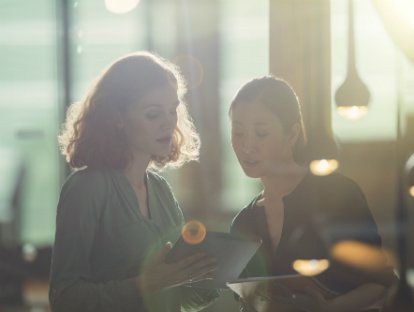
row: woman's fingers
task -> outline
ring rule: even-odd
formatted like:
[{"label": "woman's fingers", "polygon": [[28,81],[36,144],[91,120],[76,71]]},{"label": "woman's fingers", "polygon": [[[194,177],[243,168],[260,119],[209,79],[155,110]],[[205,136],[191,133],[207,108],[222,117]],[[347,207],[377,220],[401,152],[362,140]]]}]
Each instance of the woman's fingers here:
[{"label": "woman's fingers", "polygon": [[208,278],[213,278],[217,269],[217,264],[215,259],[210,257],[202,256],[204,257],[198,258],[193,257],[193,259],[188,261],[189,265],[185,267],[178,267],[176,263],[174,272],[176,273],[172,275],[173,280],[178,284],[189,282],[194,282]]},{"label": "woman's fingers", "polygon": [[326,300],[320,291],[317,290],[311,287],[307,287],[303,290],[315,300],[319,303],[323,303],[322,304],[326,302]]},{"label": "woman's fingers", "polygon": [[214,277],[217,270],[217,266],[214,262],[214,264],[209,264],[205,266],[199,267],[193,267],[186,270],[182,271],[182,274],[187,277],[188,280],[193,280],[193,281],[197,278],[201,278],[203,279],[208,278],[212,278]]},{"label": "woman's fingers", "polygon": [[[152,273],[161,278],[165,287],[176,286],[191,282],[196,282],[208,278],[213,278],[217,269],[217,263],[215,259],[203,253],[198,253],[173,263],[167,263],[163,262],[160,266],[156,263],[159,261],[154,261],[154,265]],[[155,258],[160,260],[164,256],[170,247],[166,245]]]},{"label": "woman's fingers", "polygon": [[175,286],[182,285],[188,283],[201,281],[209,278],[213,278],[214,276],[215,268],[214,268],[207,271],[199,272],[192,274],[192,275],[185,272],[181,272],[175,276],[171,278],[168,286]]},{"label": "woman's fingers", "polygon": [[165,261],[165,258],[167,254],[172,248],[172,244],[171,242],[167,242],[161,249],[161,250],[157,252],[154,256],[153,260],[157,263],[160,263]]}]

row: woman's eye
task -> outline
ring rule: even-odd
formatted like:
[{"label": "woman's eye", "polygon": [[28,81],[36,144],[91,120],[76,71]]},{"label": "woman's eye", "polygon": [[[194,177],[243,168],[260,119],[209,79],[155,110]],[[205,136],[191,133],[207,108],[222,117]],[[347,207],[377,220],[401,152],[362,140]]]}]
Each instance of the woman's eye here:
[{"label": "woman's eye", "polygon": [[262,138],[267,137],[268,136],[268,132],[261,131],[263,132],[258,132],[256,133],[257,137]]},{"label": "woman's eye", "polygon": [[175,108],[171,110],[170,109],[170,114],[174,116],[178,115],[177,114],[177,109]]},{"label": "woman's eye", "polygon": [[234,137],[240,137],[244,134],[241,132],[233,131],[232,134]]},{"label": "woman's eye", "polygon": [[158,117],[159,115],[159,113],[157,112],[148,112],[144,115],[149,119],[154,119]]}]

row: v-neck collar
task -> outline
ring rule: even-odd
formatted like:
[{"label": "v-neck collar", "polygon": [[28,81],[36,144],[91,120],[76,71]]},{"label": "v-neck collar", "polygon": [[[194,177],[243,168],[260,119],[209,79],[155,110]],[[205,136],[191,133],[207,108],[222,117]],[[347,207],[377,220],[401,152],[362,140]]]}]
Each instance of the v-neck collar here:
[{"label": "v-neck collar", "polygon": [[282,198],[284,208],[283,218],[282,229],[280,238],[279,243],[276,249],[271,248],[269,249],[272,245],[271,243],[270,232],[268,228],[266,217],[265,206],[257,206],[257,201],[261,199],[263,195],[263,192],[259,193],[253,200],[250,205],[252,209],[255,209],[258,214],[256,221],[256,230],[258,234],[262,237],[264,242],[267,246],[266,249],[271,250],[269,253],[270,259],[278,256],[280,251],[283,247],[287,238],[286,235],[288,236],[290,219],[292,215],[291,206],[289,203],[300,195],[301,191],[308,182],[310,178],[311,174],[307,173],[292,191],[288,194]]},{"label": "v-neck collar", "polygon": [[147,205],[149,217],[148,218],[143,215],[140,209],[139,201],[137,195],[132,186],[130,182],[123,172],[120,170],[116,170],[118,176],[119,176],[122,183],[124,185],[127,196],[133,206],[135,211],[141,220],[142,219],[152,221],[153,219],[152,199],[150,198],[151,194],[150,190],[151,186],[150,180],[148,174],[148,172],[145,173],[145,181],[147,197]]},{"label": "v-neck collar", "polygon": [[[312,175],[312,174],[308,172],[290,193],[281,198],[285,206],[287,202],[298,196],[298,193],[300,196],[301,189],[303,189]],[[257,207],[264,207],[262,206],[258,206],[257,203],[263,196],[263,191],[261,191],[253,200],[250,205],[252,208]]]},{"label": "v-neck collar", "polygon": [[311,178],[313,173],[307,172],[303,177],[302,179],[291,192],[282,198],[284,204],[296,197],[300,196],[300,193],[301,191]]}]

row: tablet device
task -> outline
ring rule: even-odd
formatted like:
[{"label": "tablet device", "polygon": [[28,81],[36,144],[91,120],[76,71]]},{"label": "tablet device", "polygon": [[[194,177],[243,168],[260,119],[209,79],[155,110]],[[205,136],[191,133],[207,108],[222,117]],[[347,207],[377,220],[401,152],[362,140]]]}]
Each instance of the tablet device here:
[{"label": "tablet device", "polygon": [[211,280],[205,280],[190,284],[194,287],[207,288],[226,288],[226,282],[237,279],[257,250],[261,244],[261,239],[252,239],[248,240],[239,238],[229,233],[213,232],[207,232],[203,241],[197,244],[190,244],[185,241],[181,235],[178,240],[174,245],[172,249],[166,256],[166,260],[168,263],[180,260],[194,254],[201,252],[216,259],[217,263],[217,268],[216,277]]},{"label": "tablet device", "polygon": [[306,289],[311,288],[321,293],[325,299],[331,299],[339,295],[339,293],[329,288],[320,282],[316,277],[312,277],[295,274],[291,275],[286,275],[263,277],[255,277],[235,280],[227,283],[227,286],[239,296],[243,298],[248,298],[255,294],[261,293],[264,291],[268,294],[264,295],[272,301],[272,297],[277,298],[289,298],[293,295],[302,294],[307,294]]}]

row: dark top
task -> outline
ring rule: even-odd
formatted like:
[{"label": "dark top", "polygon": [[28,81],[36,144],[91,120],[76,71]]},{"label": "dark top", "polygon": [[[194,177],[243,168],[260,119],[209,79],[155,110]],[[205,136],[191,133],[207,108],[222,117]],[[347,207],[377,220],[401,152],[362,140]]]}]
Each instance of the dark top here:
[{"label": "dark top", "polygon": [[261,195],[258,196],[235,217],[231,226],[231,232],[237,235],[248,236],[258,236],[263,239],[263,243],[240,277],[269,276],[291,274],[297,274],[291,266],[295,259],[329,259],[331,263],[329,269],[317,277],[320,281],[331,289],[340,293],[345,292],[362,284],[368,282],[367,277],[334,261],[330,257],[329,246],[340,240],[355,240],[379,247],[381,246],[381,239],[378,233],[377,228],[362,191],[356,183],[340,174],[336,173],[323,177],[313,176],[309,172],[291,193],[283,198],[284,208],[284,217],[282,233],[279,244],[275,252],[271,251],[271,242],[267,226],[264,208],[255,204]]},{"label": "dark top", "polygon": [[120,311],[168,311],[173,312],[189,310],[196,311],[202,308],[218,295],[216,291],[204,291],[186,287],[176,287],[145,298],[140,297],[133,278],[139,274],[141,266],[152,252],[157,251],[168,241],[175,242],[179,236],[184,221],[182,213],[167,182],[160,176],[152,172],[147,173],[148,202],[150,219],[144,217],[140,212],[137,197],[128,180],[119,170],[94,170],[84,169],[76,172],[70,176],[63,186],[60,196],[57,212],[55,242],[52,259],[50,297],[52,309],[56,312],[65,311],[115,312]]}]

